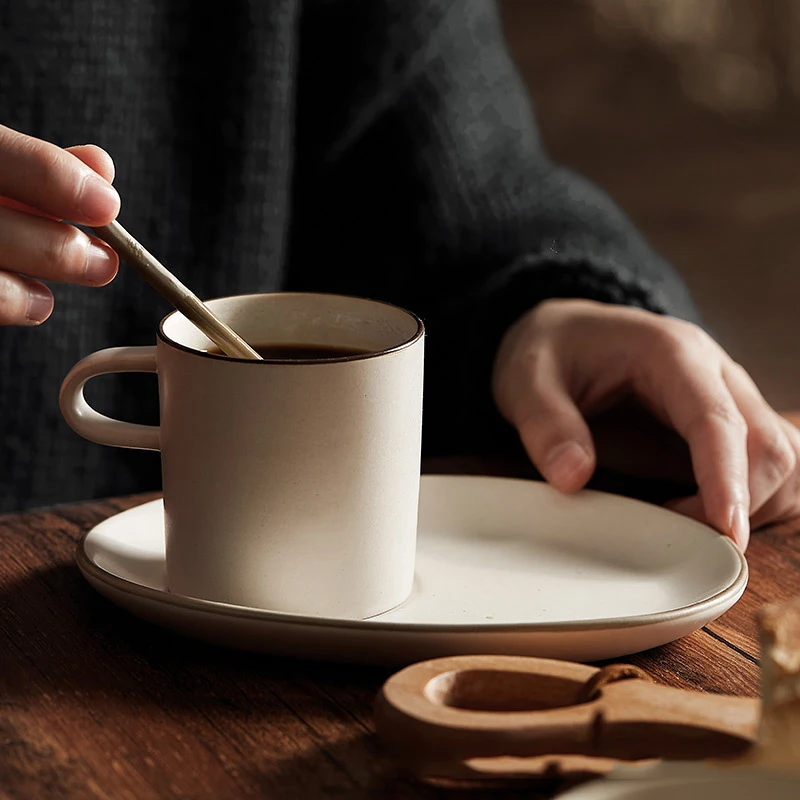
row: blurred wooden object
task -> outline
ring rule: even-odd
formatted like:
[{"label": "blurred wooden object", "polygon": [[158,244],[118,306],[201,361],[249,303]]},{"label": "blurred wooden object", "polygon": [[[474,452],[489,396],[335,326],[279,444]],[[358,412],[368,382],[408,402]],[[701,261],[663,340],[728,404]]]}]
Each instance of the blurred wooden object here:
[{"label": "blurred wooden object", "polygon": [[759,613],[760,627],[762,682],[762,716],[757,743],[748,761],[759,766],[800,771],[800,597],[787,602],[770,604]]}]

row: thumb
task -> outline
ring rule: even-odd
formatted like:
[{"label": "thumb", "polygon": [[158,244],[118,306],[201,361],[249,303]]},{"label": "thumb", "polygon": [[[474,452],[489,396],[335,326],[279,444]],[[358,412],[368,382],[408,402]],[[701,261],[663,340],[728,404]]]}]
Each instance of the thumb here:
[{"label": "thumb", "polygon": [[517,415],[521,422],[515,423],[522,442],[534,465],[549,483],[562,492],[572,493],[584,487],[593,474],[596,463],[596,453],[589,428],[581,413],[570,396],[557,365],[553,363],[545,364],[543,358],[537,365],[536,375],[531,376],[527,386],[520,392],[515,405],[521,412]]}]

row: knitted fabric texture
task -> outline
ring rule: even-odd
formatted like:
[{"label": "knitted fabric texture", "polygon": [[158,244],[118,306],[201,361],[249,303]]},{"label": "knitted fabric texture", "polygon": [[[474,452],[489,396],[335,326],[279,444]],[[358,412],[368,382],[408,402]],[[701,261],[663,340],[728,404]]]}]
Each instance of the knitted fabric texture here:
[{"label": "knitted fabric texture", "polygon": [[[696,313],[676,272],[654,253],[611,200],[593,185],[550,161],[540,141],[527,93],[506,51],[496,9],[487,0],[237,0],[224,8],[181,0],[165,3],[154,0],[48,0],[6,3],[0,9],[0,123],[63,146],[94,142],[114,157],[122,223],[202,298],[283,289],[348,293],[397,303],[420,314],[427,326],[424,443],[427,453],[474,452],[494,447],[510,433],[492,405],[488,385],[492,358],[502,333],[522,312],[548,297],[586,297],[694,319]],[[0,329],[3,379],[0,383],[0,511],[160,488],[158,454],[104,448],[80,439],[62,421],[57,404],[59,384],[76,360],[102,347],[154,343],[158,320],[170,310],[153,289],[123,264],[118,279],[102,290],[53,284],[57,308],[42,327]],[[86,396],[100,411],[131,421],[157,423],[157,393],[153,376],[133,375],[95,379]]]}]

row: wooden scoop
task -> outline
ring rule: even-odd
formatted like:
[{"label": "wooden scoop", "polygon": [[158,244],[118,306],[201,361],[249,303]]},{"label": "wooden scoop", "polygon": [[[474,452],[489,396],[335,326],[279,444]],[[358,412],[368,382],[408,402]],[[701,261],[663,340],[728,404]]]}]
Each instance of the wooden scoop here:
[{"label": "wooden scoop", "polygon": [[[760,616],[763,672],[763,719],[759,700],[681,690],[655,684],[639,668],[618,664],[601,669],[576,663],[524,657],[470,656],[439,659],[416,664],[395,674],[383,686],[375,706],[377,732],[398,762],[419,777],[430,780],[487,780],[551,779],[574,782],[604,775],[621,765],[663,758],[673,761],[708,761],[708,773],[720,772],[719,767],[800,770],[800,604],[800,600],[765,608]],[[659,770],[659,780],[672,773]]]},{"label": "wooden scoop", "polygon": [[397,760],[419,777],[438,779],[552,777],[575,779],[607,774],[618,762],[661,758],[678,759],[730,757],[750,749],[758,728],[759,704],[757,700],[686,691],[655,684],[637,667],[616,664],[602,669],[571,662],[525,657],[491,656],[464,656],[427,661],[404,669],[386,681],[376,703],[377,731]]}]

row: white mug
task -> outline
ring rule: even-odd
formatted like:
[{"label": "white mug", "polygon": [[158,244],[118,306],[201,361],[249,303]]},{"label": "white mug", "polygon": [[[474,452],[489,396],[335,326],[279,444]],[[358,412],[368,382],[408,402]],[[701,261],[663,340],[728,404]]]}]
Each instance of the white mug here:
[{"label": "white mug", "polygon": [[[414,314],[385,303],[337,295],[281,293],[231,297],[208,301],[210,308],[251,345],[293,343],[362,349],[364,354],[314,360],[243,360],[212,354],[213,343],[177,311],[160,322],[156,347],[121,347],[99,351],[78,362],[62,383],[60,403],[65,420],[80,435],[99,444],[161,451],[165,516],[167,576],[170,591],[183,595],[276,611],[345,618],[366,618],[391,609],[408,598],[413,584],[420,468],[424,327]],[[118,421],[102,415],[87,404],[82,388],[91,377],[114,372],[158,372],[160,427]]]}]

